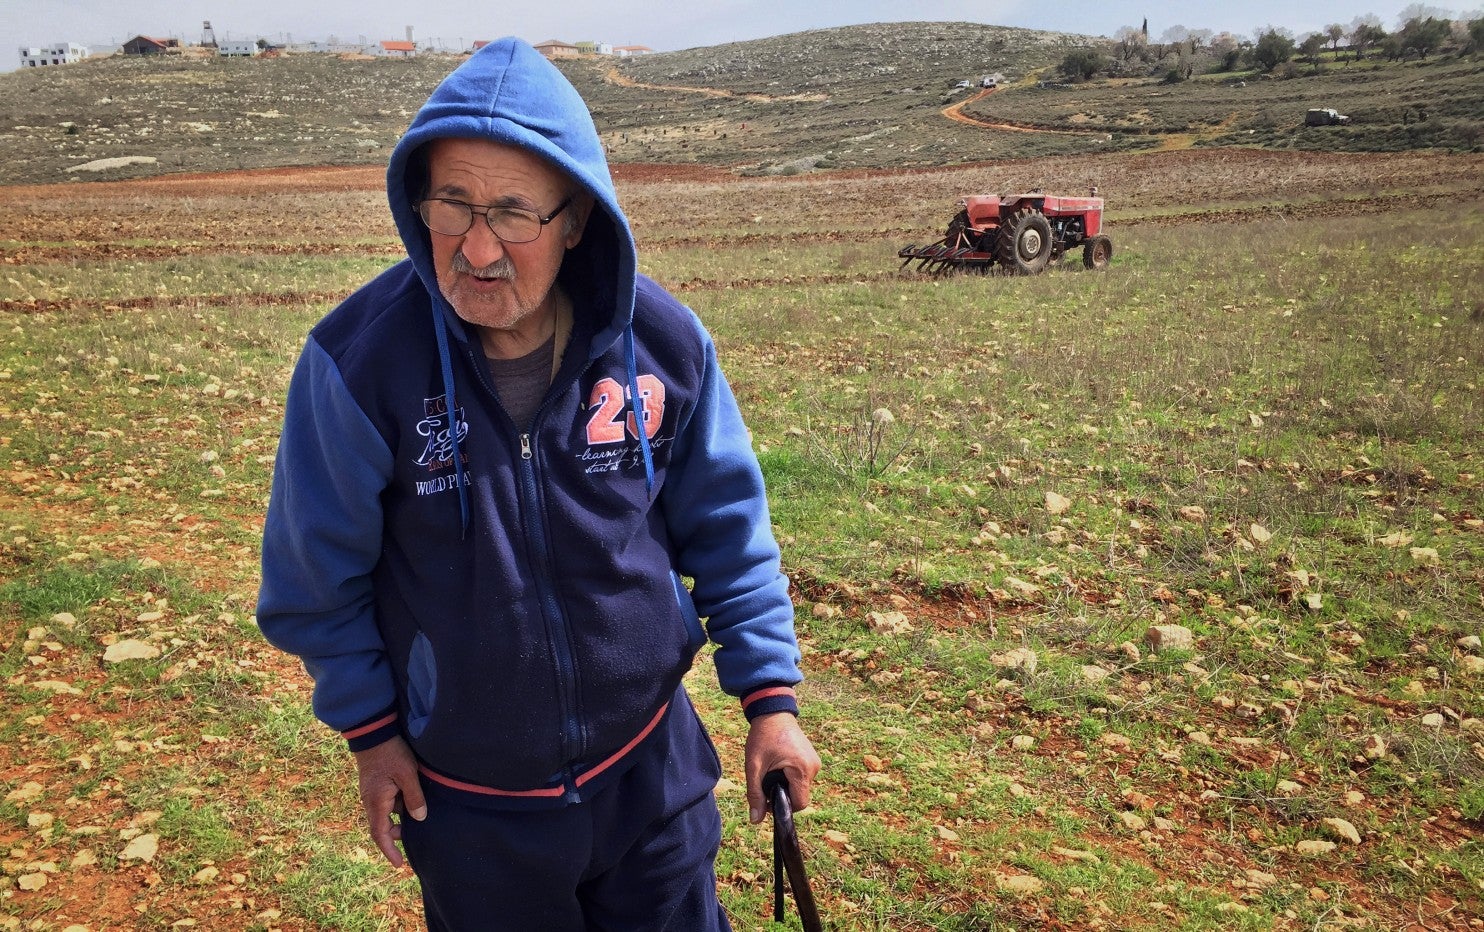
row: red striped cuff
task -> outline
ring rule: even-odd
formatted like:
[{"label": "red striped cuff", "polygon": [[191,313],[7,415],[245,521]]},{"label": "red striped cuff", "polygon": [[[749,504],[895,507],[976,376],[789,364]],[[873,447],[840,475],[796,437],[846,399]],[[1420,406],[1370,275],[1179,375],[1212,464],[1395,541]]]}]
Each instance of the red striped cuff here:
[{"label": "red striped cuff", "polygon": [[342,733],[351,751],[356,752],[367,750],[395,737],[398,733],[398,716],[394,708]]},{"label": "red striped cuff", "polygon": [[759,716],[779,712],[787,712],[796,716],[799,714],[796,696],[792,686],[775,684],[761,687],[743,696],[741,701],[746,719],[750,721]]}]

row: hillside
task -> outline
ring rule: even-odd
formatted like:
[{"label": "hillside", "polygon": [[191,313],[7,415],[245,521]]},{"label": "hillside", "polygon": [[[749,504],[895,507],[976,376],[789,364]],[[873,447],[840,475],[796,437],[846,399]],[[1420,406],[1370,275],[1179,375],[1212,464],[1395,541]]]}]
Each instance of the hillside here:
[{"label": "hillside", "polygon": [[[1089,37],[961,23],[909,23],[845,27],[623,60],[592,58],[561,63],[583,94],[616,162],[700,163],[748,174],[790,174],[813,169],[923,167],[1020,157],[1231,144],[1326,150],[1474,149],[1484,140],[1484,85],[1478,60],[1452,58],[1409,64],[1330,66],[1321,74],[1284,81],[1200,78],[1174,87],[1143,79],[1039,89],[1069,50],[1101,41]],[[33,183],[284,166],[380,164],[428,92],[462,59],[447,55],[400,61],[305,55],[275,59],[110,59],[0,75],[0,143],[7,149],[0,184]],[[1299,124],[1304,108],[1334,105],[1356,116],[1352,127],[1305,131]],[[1005,80],[992,94],[978,89],[980,78],[996,73]]]}]

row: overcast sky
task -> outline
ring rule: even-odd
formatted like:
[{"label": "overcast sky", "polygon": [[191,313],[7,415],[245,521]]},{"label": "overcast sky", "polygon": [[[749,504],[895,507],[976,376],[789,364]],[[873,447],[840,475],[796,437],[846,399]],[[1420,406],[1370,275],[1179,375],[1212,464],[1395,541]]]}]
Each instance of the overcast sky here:
[{"label": "overcast sky", "polygon": [[[534,43],[548,39],[605,41],[615,45],[646,45],[661,52],[813,29],[885,21],[962,21],[1110,36],[1123,26],[1138,26],[1147,15],[1152,39],[1174,24],[1248,36],[1269,25],[1290,29],[1297,37],[1332,23],[1348,25],[1359,16],[1373,13],[1387,29],[1395,28],[1398,14],[1413,4],[1390,0],[1159,0],[1097,0],[844,0],[835,3],[768,0],[704,0],[686,13],[674,11],[678,4],[632,0],[574,0],[492,3],[473,0],[47,0],[0,0],[0,71],[18,67],[18,47],[74,41],[101,49],[140,34],[199,42],[204,19],[212,23],[218,40],[233,39],[377,41],[403,38],[409,25],[418,41],[454,48],[512,33]],[[1453,16],[1479,6],[1473,1],[1469,7],[1434,7]]]}]

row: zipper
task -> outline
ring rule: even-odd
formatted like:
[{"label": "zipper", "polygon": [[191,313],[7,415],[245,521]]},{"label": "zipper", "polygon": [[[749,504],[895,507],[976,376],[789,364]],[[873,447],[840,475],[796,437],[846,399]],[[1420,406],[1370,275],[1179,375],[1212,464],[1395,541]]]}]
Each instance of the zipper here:
[{"label": "zipper", "polygon": [[[570,762],[580,758],[584,750],[584,732],[578,709],[577,673],[569,624],[560,606],[553,583],[555,576],[551,549],[545,527],[530,431],[518,433],[520,460],[517,470],[521,512],[532,517],[522,523],[528,549],[532,556],[533,581],[552,652],[557,665],[558,704],[562,723],[561,750],[564,760]],[[488,372],[473,350],[468,350],[477,378],[500,409],[500,416],[513,427],[513,423],[498,402],[498,394],[488,379]],[[576,775],[568,762],[562,772],[567,801],[575,802],[577,798]],[[544,397],[531,421],[532,431],[537,426],[547,405]]]},{"label": "zipper", "polygon": [[[551,552],[545,526],[539,511],[539,491],[534,460],[529,444],[529,435],[522,434],[522,456],[519,470],[521,498],[533,520],[525,522],[528,544],[539,565],[534,575],[534,583],[550,635],[550,641],[558,668],[559,703],[562,713],[563,756],[569,761],[580,757],[583,749],[582,730],[578,715],[577,674],[572,649],[570,628],[558,602],[552,582]],[[569,766],[564,768],[564,781],[570,801],[575,801],[575,775]]]}]

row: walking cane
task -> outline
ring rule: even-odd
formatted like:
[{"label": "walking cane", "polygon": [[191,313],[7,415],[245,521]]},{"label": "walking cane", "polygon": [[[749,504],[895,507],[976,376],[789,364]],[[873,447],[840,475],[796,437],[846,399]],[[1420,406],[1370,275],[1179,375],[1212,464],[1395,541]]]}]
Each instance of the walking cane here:
[{"label": "walking cane", "polygon": [[807,877],[803,856],[799,846],[788,794],[788,783],[782,770],[774,770],[765,775],[763,782],[763,793],[770,806],[773,818],[774,922],[784,922],[785,908],[784,875],[786,869],[789,885],[798,907],[804,932],[824,932]]}]

